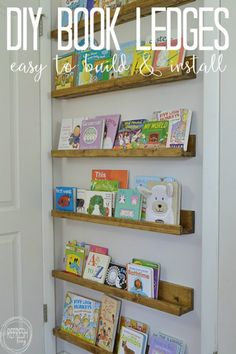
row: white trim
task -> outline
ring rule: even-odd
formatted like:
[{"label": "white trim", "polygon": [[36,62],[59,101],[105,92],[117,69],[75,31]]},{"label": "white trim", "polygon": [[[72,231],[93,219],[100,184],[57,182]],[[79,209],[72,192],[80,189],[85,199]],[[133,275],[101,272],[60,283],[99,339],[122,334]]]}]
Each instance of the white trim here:
[{"label": "white trim", "polygon": [[48,322],[44,325],[45,345],[45,354],[56,354],[56,341],[52,334],[52,329],[55,325],[55,295],[54,282],[51,275],[51,272],[54,267],[54,243],[53,222],[50,213],[53,201],[53,187],[52,160],[50,156],[50,152],[52,147],[52,112],[51,99],[49,94],[51,90],[51,42],[50,38],[51,22],[51,1],[45,0],[40,0],[40,6],[43,7],[43,13],[45,16],[43,19],[44,34],[40,39],[40,64],[47,65],[47,69],[43,74],[41,80],[40,94],[41,96],[41,159],[42,195],[42,221],[43,243],[44,288],[44,303],[48,305]]},{"label": "white trim", "polygon": [[[220,73],[215,73],[211,72],[204,75],[204,90],[203,95],[204,99],[203,122],[203,193],[202,224],[202,303],[201,320],[202,324],[201,329],[201,354],[212,354],[218,350],[218,335],[217,331],[218,321],[218,300],[219,278],[219,190],[220,168]],[[219,38],[219,32],[216,28],[212,33],[208,32],[205,37],[206,44],[216,38]],[[220,0],[204,0],[204,7],[220,7]],[[211,56],[214,54],[219,55],[219,52],[211,52],[205,51],[203,59],[205,63],[210,63]],[[216,27],[210,23],[208,18],[208,26]]]}]

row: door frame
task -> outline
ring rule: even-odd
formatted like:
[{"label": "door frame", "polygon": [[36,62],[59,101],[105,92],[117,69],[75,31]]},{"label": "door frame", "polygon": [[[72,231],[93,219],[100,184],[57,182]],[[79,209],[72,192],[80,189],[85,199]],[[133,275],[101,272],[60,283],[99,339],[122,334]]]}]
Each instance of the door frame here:
[{"label": "door frame", "polygon": [[41,170],[42,192],[42,226],[43,248],[43,263],[44,281],[43,285],[44,303],[47,305],[48,311],[47,321],[44,326],[45,346],[45,354],[56,354],[56,341],[52,333],[52,330],[55,326],[55,285],[51,273],[54,266],[54,238],[53,221],[50,214],[53,203],[53,178],[52,159],[50,153],[52,149],[52,102],[50,93],[51,91],[51,40],[50,36],[51,30],[51,1],[45,0],[40,0],[40,5],[43,9],[43,36],[40,37],[40,63],[47,65],[47,69],[42,75],[40,84],[41,120]]}]

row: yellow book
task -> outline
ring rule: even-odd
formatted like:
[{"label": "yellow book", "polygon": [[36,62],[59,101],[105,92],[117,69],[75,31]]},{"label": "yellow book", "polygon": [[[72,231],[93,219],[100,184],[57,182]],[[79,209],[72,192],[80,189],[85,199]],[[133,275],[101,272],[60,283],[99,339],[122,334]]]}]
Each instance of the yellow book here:
[{"label": "yellow book", "polygon": [[74,53],[70,53],[58,59],[57,64],[55,79],[55,89],[57,90],[70,88],[74,86],[75,70],[76,60],[76,56]]},{"label": "yellow book", "polygon": [[131,75],[140,74],[147,74],[152,73],[152,68],[154,55],[154,51],[152,50],[150,45],[150,50],[136,50],[136,51],[134,55],[134,61],[132,66]]}]

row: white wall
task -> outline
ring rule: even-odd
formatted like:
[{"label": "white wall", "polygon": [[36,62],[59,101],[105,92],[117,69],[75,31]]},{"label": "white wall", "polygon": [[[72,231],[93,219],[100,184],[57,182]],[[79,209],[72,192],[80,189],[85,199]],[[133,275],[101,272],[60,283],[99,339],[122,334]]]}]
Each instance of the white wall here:
[{"label": "white wall", "polygon": [[[127,316],[142,320],[151,326],[151,332],[162,330],[183,339],[188,344],[188,354],[200,354],[200,338],[201,322],[200,313],[201,277],[201,248],[202,160],[202,133],[203,83],[201,75],[196,80],[143,88],[69,100],[53,102],[53,123],[54,147],[57,147],[61,119],[79,116],[92,116],[100,114],[121,113],[123,119],[150,118],[153,111],[159,109],[168,109],[180,107],[190,107],[194,112],[192,132],[197,134],[197,157],[189,160],[121,159],[54,160],[54,185],[73,185],[85,188],[89,188],[91,172],[93,168],[119,169],[124,168],[130,170],[130,182],[131,188],[135,175],[143,175],[175,176],[181,183],[183,188],[182,208],[196,211],[196,234],[181,238],[139,231],[69,221],[55,220],[55,235],[56,267],[61,268],[65,242],[70,239],[84,240],[108,247],[113,260],[122,263],[128,262],[134,257],[140,257],[162,263],[162,279],[175,283],[193,287],[195,291],[194,311],[180,318],[176,317],[123,301],[122,313]],[[101,294],[71,285],[57,282],[57,321],[59,325],[61,321],[63,302],[63,291],[70,290],[99,299]],[[117,27],[120,42],[135,39],[135,22]],[[73,354],[78,352],[78,348],[59,341],[59,351],[63,349],[67,352]],[[142,22],[144,39],[150,30],[150,18],[144,18]],[[197,1],[193,6],[199,7],[201,2]],[[54,42],[53,54],[56,54]],[[84,353],[80,348],[79,353]],[[163,21],[161,15],[159,21]]]}]

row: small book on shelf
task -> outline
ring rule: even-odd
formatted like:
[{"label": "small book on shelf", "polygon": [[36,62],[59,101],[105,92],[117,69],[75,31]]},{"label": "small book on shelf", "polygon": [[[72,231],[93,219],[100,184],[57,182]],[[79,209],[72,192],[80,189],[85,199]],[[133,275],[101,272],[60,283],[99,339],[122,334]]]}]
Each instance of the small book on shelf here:
[{"label": "small book on shelf", "polygon": [[72,52],[74,53],[68,53],[60,57],[58,57],[57,61],[57,65],[55,77],[55,90],[59,90],[72,88],[74,85],[76,73],[77,57],[76,53]]},{"label": "small book on shelf", "polygon": [[153,268],[148,267],[141,265],[131,263],[133,264],[127,264],[127,290],[132,293],[146,297],[153,298],[154,298],[154,272]]},{"label": "small book on shelf", "polygon": [[103,145],[104,132],[105,126],[105,120],[90,119],[82,121],[82,125],[80,139],[80,148],[85,150],[88,149],[102,149]]},{"label": "small book on shelf", "polygon": [[69,241],[66,245],[65,254],[65,258],[66,264],[65,268],[67,273],[68,272],[82,277],[83,273],[85,264],[86,252],[85,248],[81,247],[74,243],[70,242]]},{"label": "small book on shelf", "polygon": [[92,179],[93,181],[100,180],[109,180],[118,181],[119,183],[119,187],[122,189],[126,189],[128,188],[129,180],[129,175],[128,170],[98,170],[94,169],[93,171],[92,169]]},{"label": "small book on shelf", "polygon": [[111,286],[120,289],[126,289],[126,285],[127,281],[126,282],[127,275],[126,266],[121,265],[116,263],[111,262],[108,268],[107,275],[106,273],[105,285]]},{"label": "small book on shelf", "polygon": [[112,115],[96,116],[96,119],[99,120],[105,120],[105,127],[103,145],[103,149],[112,149],[114,145],[117,132],[119,126],[120,118],[121,117],[120,114],[114,114]]},{"label": "small book on shelf", "polygon": [[110,261],[111,261],[111,257],[106,255],[90,252],[86,263],[85,270],[82,278],[104,284],[105,279]]},{"label": "small book on shelf", "polygon": [[55,192],[55,209],[60,211],[75,212],[76,208],[76,188],[72,187],[66,187],[62,186],[64,187],[56,187]]},{"label": "small book on shelf", "polygon": [[184,342],[182,340],[172,337],[161,332],[160,332],[156,335],[152,335],[150,339],[150,341],[149,354],[163,353],[164,354],[185,354],[186,350],[186,346]]},{"label": "small book on shelf", "polygon": [[140,192],[134,189],[119,189],[116,197],[115,216],[115,217],[133,220],[140,220],[141,216],[142,196]]},{"label": "small book on shelf", "polygon": [[136,354],[145,354],[146,350],[148,337],[147,334],[140,332],[130,328],[122,327],[121,330],[119,343],[118,350],[118,354],[125,354],[129,353]]},{"label": "small book on shelf", "polygon": [[61,129],[58,147],[58,150],[76,150],[80,149],[80,141],[81,129],[83,120],[85,120],[88,118],[75,118],[73,119],[63,119],[61,125]]},{"label": "small book on shelf", "polygon": [[76,203],[77,207],[77,211],[78,213],[82,213],[90,215],[94,215],[107,217],[111,217],[112,215],[114,193],[112,192],[90,191],[79,189],[77,189],[77,201]]}]

